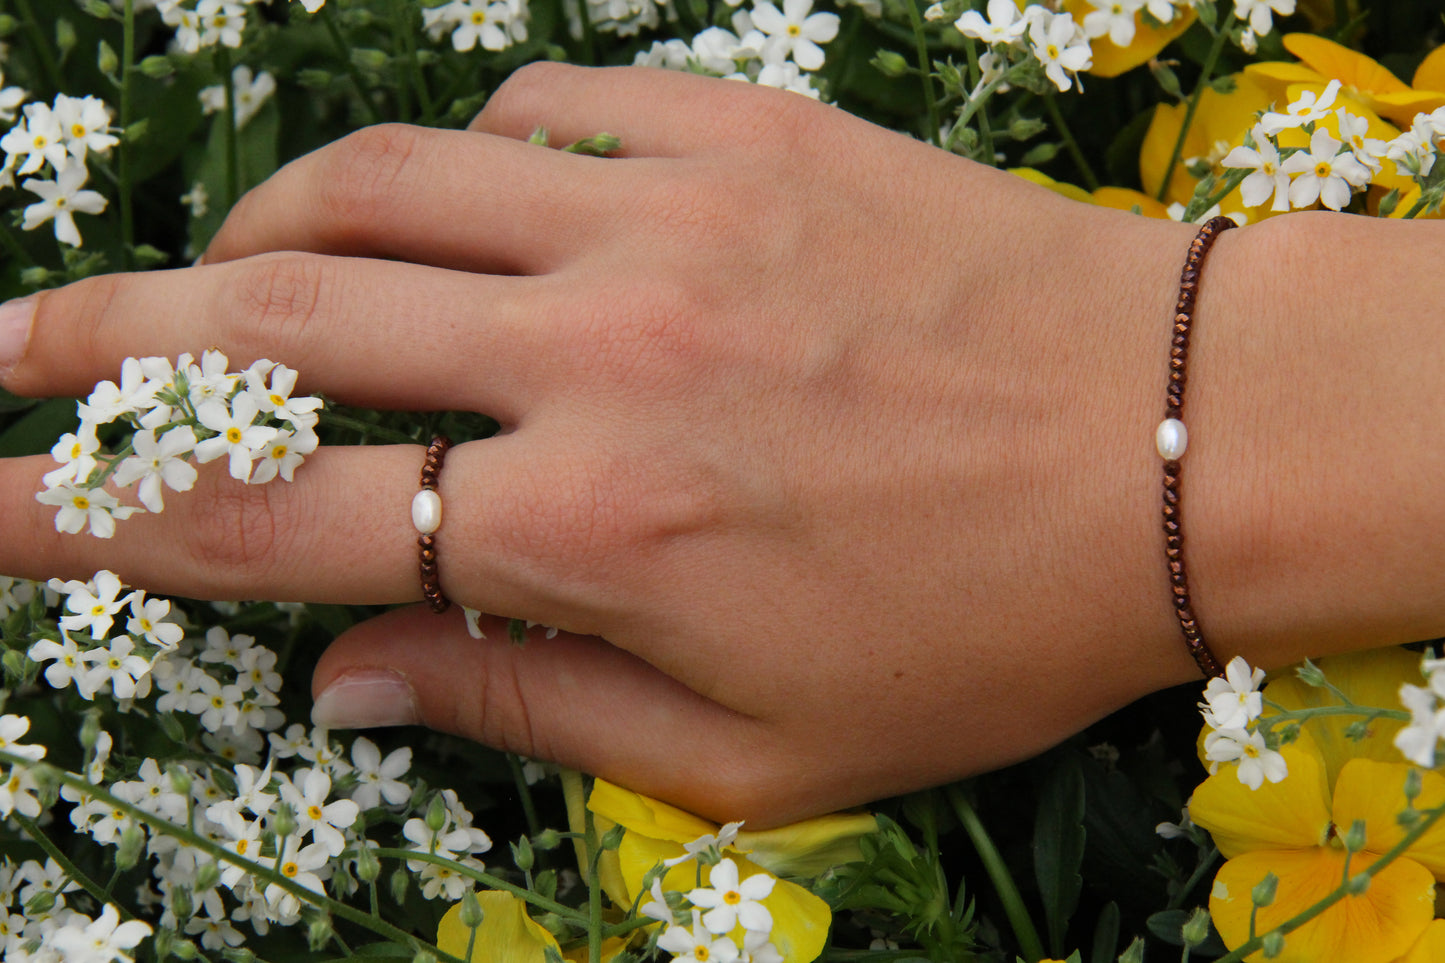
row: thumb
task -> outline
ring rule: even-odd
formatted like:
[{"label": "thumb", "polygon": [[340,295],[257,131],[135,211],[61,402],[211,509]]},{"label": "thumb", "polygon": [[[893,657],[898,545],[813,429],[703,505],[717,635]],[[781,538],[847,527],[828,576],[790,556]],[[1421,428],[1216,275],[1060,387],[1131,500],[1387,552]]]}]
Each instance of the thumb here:
[{"label": "thumb", "polygon": [[550,639],[534,628],[521,645],[511,641],[507,620],[483,616],[479,622],[485,638],[471,638],[460,614],[435,615],[422,606],[396,610],[357,625],[339,636],[322,656],[313,676],[313,725],[338,729],[418,724],[472,739],[496,748],[586,771],[707,816],[737,818],[735,814],[714,812],[729,803],[722,769],[716,762],[759,740],[761,723],[703,697],[646,662],[600,638],[560,633]]}]

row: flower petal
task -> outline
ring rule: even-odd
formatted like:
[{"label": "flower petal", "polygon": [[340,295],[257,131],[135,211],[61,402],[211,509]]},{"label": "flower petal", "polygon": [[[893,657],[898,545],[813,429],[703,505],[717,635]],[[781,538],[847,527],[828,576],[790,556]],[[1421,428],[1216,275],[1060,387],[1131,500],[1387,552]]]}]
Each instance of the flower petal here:
[{"label": "flower petal", "polygon": [[1321,762],[1307,735],[1280,750],[1288,765],[1289,775],[1279,783],[1266,783],[1255,791],[1240,783],[1235,764],[1225,764],[1196,789],[1188,807],[1191,820],[1210,832],[1221,852],[1228,858],[1252,851],[1314,847],[1323,843],[1328,834],[1331,818],[1329,807],[1330,793]]},{"label": "flower petal", "polygon": [[[1377,853],[1387,852],[1407,834],[1395,816],[1405,808],[1404,782],[1412,766],[1403,762],[1384,763],[1366,759],[1357,759],[1349,761],[1342,770],[1334,791],[1333,806],[1335,825],[1348,828],[1356,819],[1365,821],[1367,835],[1366,850]],[[1424,866],[1438,879],[1445,878],[1445,823],[1438,822],[1407,850],[1410,858]],[[1422,791],[1414,804],[1417,809],[1427,810],[1445,803],[1445,775],[1434,771],[1422,771]]]},{"label": "flower petal", "polygon": [[[495,961],[510,963],[544,963],[548,946],[560,952],[560,947],[554,936],[529,917],[521,900],[509,893],[500,891],[481,890],[476,893],[484,915],[473,942],[471,929],[461,922],[461,902],[452,906],[443,917],[438,927],[437,946],[446,952],[463,959]],[[472,948],[472,956],[466,956],[470,944]]]},{"label": "flower petal", "polygon": [[[1364,895],[1346,897],[1286,936],[1283,952],[1275,959],[1276,963],[1318,963],[1323,960],[1347,960],[1351,963],[1390,963],[1413,946],[1433,918],[1434,882],[1428,870],[1407,858],[1400,858],[1376,874]],[[1279,879],[1275,902],[1258,910],[1256,928],[1262,933],[1303,912],[1338,887],[1343,877],[1345,851],[1331,847],[1315,847],[1307,849],[1252,852],[1228,861],[1216,876],[1209,907],[1215,925],[1227,946],[1236,948],[1248,940],[1252,903],[1250,890],[1272,871]],[[1370,857],[1360,853],[1351,866],[1363,868]],[[1247,958],[1252,961],[1264,958],[1258,953]]]}]

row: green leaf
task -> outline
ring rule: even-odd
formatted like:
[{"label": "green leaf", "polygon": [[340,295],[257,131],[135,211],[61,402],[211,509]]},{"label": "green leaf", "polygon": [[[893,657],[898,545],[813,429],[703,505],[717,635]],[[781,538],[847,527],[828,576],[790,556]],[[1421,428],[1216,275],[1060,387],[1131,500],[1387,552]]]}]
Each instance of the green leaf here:
[{"label": "green leaf", "polygon": [[39,404],[39,400],[19,397],[0,387],[0,413],[4,413],[24,410]]},{"label": "green leaf", "polygon": [[0,457],[9,457],[44,454],[50,451],[62,434],[75,428],[77,421],[75,401],[68,399],[53,399],[38,405],[0,434]]},{"label": "green leaf", "polygon": [[1090,958],[1091,963],[1114,963],[1120,932],[1120,914],[1117,902],[1111,901],[1101,910],[1096,926]]},{"label": "green leaf", "polygon": [[1050,949],[1055,957],[1062,955],[1068,923],[1077,905],[1082,886],[1081,866],[1084,854],[1086,833],[1083,824],[1085,805],[1084,781],[1076,760],[1066,757],[1065,764],[1054,769],[1043,788],[1035,820],[1034,855],[1035,872],[1045,913]]},{"label": "green leaf", "polygon": [[[1182,932],[1184,926],[1189,920],[1193,912],[1179,909],[1158,912],[1149,917],[1146,924],[1151,933],[1173,946],[1183,946]],[[1228,950],[1211,925],[1209,936],[1200,944],[1192,948],[1192,954],[1197,954],[1202,957],[1223,956]]]}]

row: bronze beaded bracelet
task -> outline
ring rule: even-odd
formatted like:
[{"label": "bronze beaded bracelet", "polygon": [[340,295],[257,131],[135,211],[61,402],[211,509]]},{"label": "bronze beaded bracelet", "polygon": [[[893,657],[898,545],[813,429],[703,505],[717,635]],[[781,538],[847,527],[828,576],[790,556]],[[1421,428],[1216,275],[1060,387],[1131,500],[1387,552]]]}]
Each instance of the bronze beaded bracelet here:
[{"label": "bronze beaded bracelet", "polygon": [[432,611],[439,614],[447,611],[451,603],[444,595],[440,585],[437,562],[436,532],[441,522],[441,502],[437,490],[439,476],[447,450],[451,447],[451,441],[442,435],[433,439],[426,452],[420,478],[421,489],[414,498],[412,510],[414,524],[419,534],[418,540],[420,559],[419,568],[423,594]]},{"label": "bronze beaded bracelet", "polygon": [[1191,243],[1181,277],[1179,295],[1174,314],[1165,417],[1156,430],[1156,447],[1163,460],[1163,525],[1166,541],[1166,554],[1174,607],[1188,650],[1203,674],[1208,678],[1223,676],[1223,669],[1202,636],[1190,596],[1183,554],[1183,538],[1180,496],[1181,459],[1187,446],[1187,432],[1182,417],[1188,350],[1197,293],[1204,261],[1220,233],[1237,225],[1230,218],[1219,216],[1211,219],[1202,226]]}]

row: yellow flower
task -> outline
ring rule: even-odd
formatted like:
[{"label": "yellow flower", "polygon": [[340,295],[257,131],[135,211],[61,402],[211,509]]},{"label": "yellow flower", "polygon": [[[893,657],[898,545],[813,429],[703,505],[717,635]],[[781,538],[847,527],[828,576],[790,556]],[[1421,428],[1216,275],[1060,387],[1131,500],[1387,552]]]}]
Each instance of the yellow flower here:
[{"label": "yellow flower", "polygon": [[[604,888],[614,903],[628,908],[644,893],[643,877],[661,862],[686,855],[684,845],[707,835],[717,835],[721,827],[679,809],[597,778],[585,805],[594,813],[597,833],[604,833],[615,824],[627,829],[617,850],[604,854],[601,867]],[[740,831],[734,841],[721,851],[735,862],[742,880],[763,871],[776,876],[815,876],[834,866],[860,858],[858,839],[876,830],[876,821],[870,813],[829,815],[761,832]],[[780,877],[769,896],[759,901],[771,912],[774,923],[770,940],[789,963],[808,963],[822,953],[831,921],[831,911],[825,902],[802,887]],[[669,869],[662,879],[662,889],[683,892],[708,883],[710,868],[691,859]],[[569,797],[569,813],[574,829],[580,829],[580,814]]]},{"label": "yellow flower", "polygon": [[[1265,90],[1246,76],[1236,74],[1234,91],[1221,95],[1212,88],[1205,89],[1163,199],[1165,203],[1188,204],[1199,181],[1186,170],[1186,160],[1201,158],[1219,174],[1226,173],[1219,163],[1232,148],[1241,144],[1254,123],[1257,112],[1268,109],[1271,98]],[[1156,109],[1141,147],[1140,170],[1144,193],[1157,198],[1186,112],[1186,106],[1161,104]],[[1256,209],[1246,208],[1237,189],[1222,201],[1221,208],[1224,214],[1245,212],[1251,223],[1269,215],[1268,204]]]},{"label": "yellow flower", "polygon": [[1047,188],[1062,196],[1072,200],[1088,203],[1094,203],[1091,195],[1080,187],[1064,182],[1057,181],[1042,172],[1032,168],[1010,168],[1008,172],[1031,182]]},{"label": "yellow flower", "polygon": [[1297,94],[1289,89],[1291,85],[1319,85],[1320,90],[1331,79],[1341,80],[1340,102],[1356,104],[1407,128],[1417,112],[1429,112],[1445,104],[1445,93],[1427,89],[1415,89],[1405,84],[1384,67],[1369,57],[1319,36],[1298,33],[1285,35],[1284,46],[1299,59],[1300,63],[1268,62],[1251,65],[1245,68],[1245,74],[1266,90],[1280,108]]},{"label": "yellow flower", "polygon": [[[461,903],[452,906],[443,917],[438,928],[437,946],[448,953],[466,959],[489,963],[544,963],[547,947],[560,951],[559,944],[553,935],[529,918],[522,900],[504,891],[480,890],[475,893],[483,912],[483,920],[473,941],[471,930],[461,922]],[[469,945],[473,948],[471,956],[466,955]]]},{"label": "yellow flower", "polygon": [[[1149,26],[1145,21],[1142,11],[1135,13],[1135,32],[1133,40],[1125,47],[1119,47],[1106,35],[1091,39],[1092,64],[1087,73],[1103,77],[1115,77],[1152,59],[1167,45],[1187,30],[1197,17],[1192,8],[1181,11],[1177,10],[1173,20],[1157,28]],[[1064,0],[1063,6],[1081,26],[1085,16],[1097,8],[1084,0]]]},{"label": "yellow flower", "polygon": [[[1347,855],[1342,840],[1357,820],[1365,824],[1364,846],[1348,860],[1351,876],[1369,866],[1405,836],[1396,816],[1406,807],[1405,780],[1412,767],[1401,760],[1391,741],[1404,722],[1378,719],[1360,742],[1350,742],[1344,734],[1353,717],[1325,717],[1311,720],[1295,742],[1280,749],[1290,769],[1287,779],[1252,791],[1240,783],[1232,765],[1223,768],[1199,786],[1189,804],[1190,819],[1210,832],[1227,861],[1216,876],[1209,907],[1224,943],[1234,948],[1249,940],[1253,888],[1271,871],[1279,879],[1275,900],[1257,911],[1256,932],[1262,933],[1295,916],[1337,888],[1345,877]],[[1355,963],[1390,963],[1415,950],[1434,914],[1435,878],[1445,878],[1445,826],[1435,826],[1374,877],[1364,894],[1346,897],[1286,937],[1281,963],[1311,963],[1332,958]],[[1397,649],[1322,660],[1327,677],[1352,701],[1371,706],[1394,706],[1402,681],[1420,682],[1419,657]],[[1266,701],[1290,710],[1337,703],[1327,690],[1309,687],[1291,677],[1273,681],[1265,690]],[[1445,804],[1445,775],[1425,771],[1417,809]]]}]

